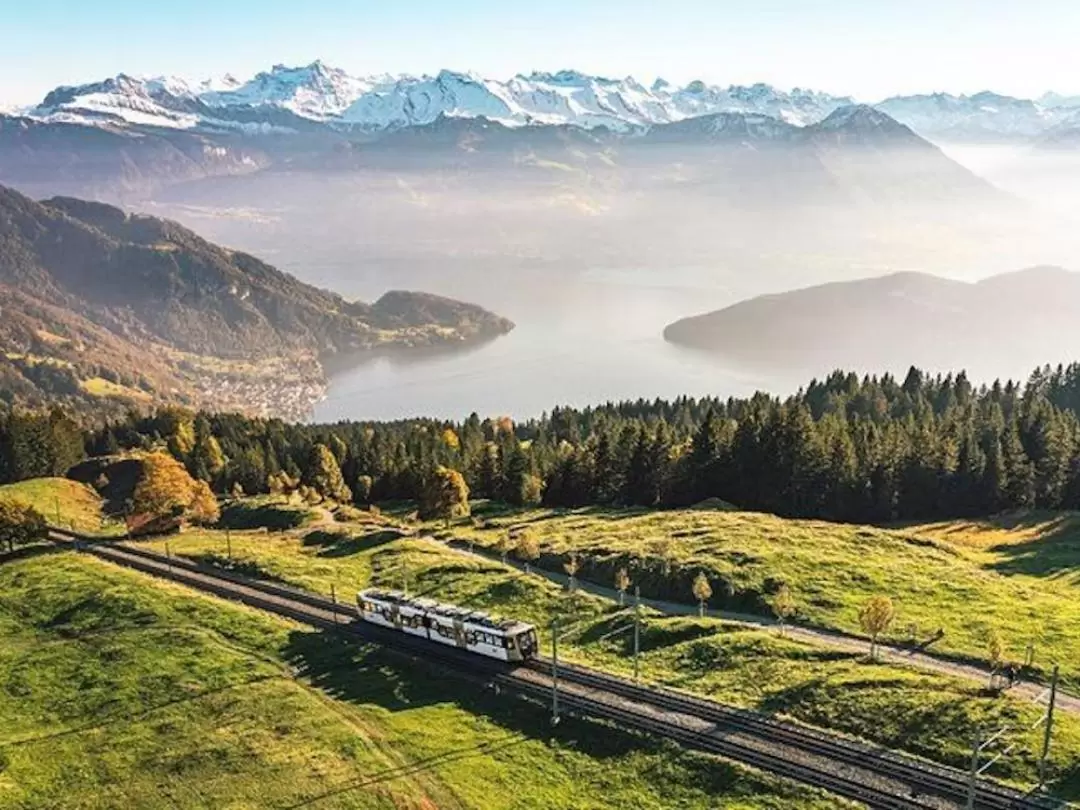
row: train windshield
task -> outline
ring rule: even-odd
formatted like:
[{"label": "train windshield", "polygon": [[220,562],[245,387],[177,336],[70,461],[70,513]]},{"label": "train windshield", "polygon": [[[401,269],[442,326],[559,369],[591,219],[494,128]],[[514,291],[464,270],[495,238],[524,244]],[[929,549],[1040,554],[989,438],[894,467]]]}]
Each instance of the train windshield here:
[{"label": "train windshield", "polygon": [[537,636],[535,630],[531,630],[519,636],[519,642],[521,654],[526,657],[532,654],[537,649]]}]

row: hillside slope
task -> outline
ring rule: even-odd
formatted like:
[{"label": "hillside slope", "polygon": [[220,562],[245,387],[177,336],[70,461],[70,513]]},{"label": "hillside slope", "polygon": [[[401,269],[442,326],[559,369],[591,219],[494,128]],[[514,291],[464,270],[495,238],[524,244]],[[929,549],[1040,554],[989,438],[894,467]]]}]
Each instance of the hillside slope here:
[{"label": "hillside slope", "polygon": [[521,807],[571,807],[592,810],[613,806],[706,810],[719,802],[752,810],[823,810],[845,805],[826,795],[703,756],[620,734],[592,723],[575,722],[568,733],[535,734],[548,725],[545,712],[391,655],[67,552],[0,561],[0,735],[0,809],[29,807],[187,809],[315,806],[329,810],[445,809],[506,810]]},{"label": "hillside slope", "polygon": [[967,370],[978,379],[1023,378],[1033,369],[1046,363],[1068,362],[1080,333],[1074,314],[1080,301],[1080,274],[1053,267],[1038,267],[992,277],[973,284],[917,273],[901,273],[856,281],[827,284],[743,301],[725,309],[676,321],[663,331],[667,341],[716,353],[737,363],[788,370],[802,374],[822,374],[838,367],[902,372],[912,365],[931,370]]},{"label": "hillside slope", "polygon": [[[481,308],[421,293],[390,292],[374,304],[350,302],[333,293],[307,285],[249,255],[216,246],[172,221],[128,214],[110,206],[61,197],[40,203],[0,186],[0,304],[5,316],[0,322],[0,381],[8,403],[131,391],[127,399],[180,398],[223,405],[213,394],[215,371],[233,377],[245,367],[270,364],[270,370],[318,380],[320,357],[363,351],[380,346],[421,346],[494,336],[508,331],[513,325]],[[203,385],[202,396],[191,387]]]}]

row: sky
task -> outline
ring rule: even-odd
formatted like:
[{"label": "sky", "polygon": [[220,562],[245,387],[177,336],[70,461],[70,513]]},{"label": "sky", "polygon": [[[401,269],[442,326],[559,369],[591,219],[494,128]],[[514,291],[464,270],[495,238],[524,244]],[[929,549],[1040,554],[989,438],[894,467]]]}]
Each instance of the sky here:
[{"label": "sky", "polygon": [[986,89],[1024,97],[1038,96],[1049,90],[1080,95],[1080,3],[1075,0],[624,0],[395,0],[214,0],[0,0],[0,107],[36,103],[54,86],[92,82],[124,71],[134,75],[176,75],[194,80],[229,73],[243,80],[276,63],[305,65],[318,58],[354,73],[433,73],[445,67],[502,79],[519,72],[571,68],[613,77],[632,75],[647,83],[658,76],[680,83],[696,78],[719,84],[766,82],[785,88],[806,87],[873,101],[895,94],[942,91],[971,93]]}]

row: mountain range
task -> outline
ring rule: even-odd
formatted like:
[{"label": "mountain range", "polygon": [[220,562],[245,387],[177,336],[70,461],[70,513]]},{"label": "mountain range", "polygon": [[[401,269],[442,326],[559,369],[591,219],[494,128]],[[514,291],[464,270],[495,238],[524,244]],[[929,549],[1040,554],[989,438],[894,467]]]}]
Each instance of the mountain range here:
[{"label": "mountain range", "polygon": [[322,388],[321,359],[389,347],[424,347],[492,337],[509,331],[513,324],[480,308],[436,296],[407,292],[389,292],[373,304],[352,301],[303,283],[249,255],[214,245],[172,221],[130,214],[104,204],[60,197],[40,202],[0,186],[0,394],[8,404],[40,405],[50,401],[106,409],[146,401],[171,401],[301,417]]},{"label": "mountain range", "polygon": [[964,368],[977,379],[1022,378],[1032,369],[1047,363],[1070,362],[1080,337],[1080,327],[1074,315],[1080,303],[1080,274],[1048,265],[993,276],[973,284],[922,273],[906,272],[853,281],[833,283],[753,298],[714,312],[679,320],[665,328],[667,341],[716,354],[731,363],[760,371],[789,372],[792,379],[827,373],[835,368],[902,373],[911,365],[930,370],[955,371]]},{"label": "mountain range", "polygon": [[[731,88],[601,79],[570,71],[523,75],[503,83],[445,71],[433,77],[353,77],[319,62],[300,68],[277,67],[245,82],[232,79],[192,84],[170,79],[140,80],[124,76],[81,87],[57,89],[32,111],[0,118],[0,181],[33,197],[76,196],[164,214],[192,225],[219,243],[234,244],[292,267],[338,289],[353,284],[349,265],[416,269],[414,286],[459,295],[447,272],[452,263],[469,273],[532,262],[564,269],[635,264],[654,266],[724,264],[769,269],[773,286],[790,286],[805,278],[806,256],[850,274],[883,264],[929,269],[1017,266],[1030,258],[1013,256],[1029,243],[1048,245],[1039,261],[1067,262],[1052,227],[951,159],[934,144],[878,107],[809,91],[783,93],[765,85]],[[1041,106],[1065,117],[1072,101],[1056,99]]]},{"label": "mountain range", "polygon": [[[304,66],[277,65],[243,82],[231,76],[193,83],[174,77],[139,78],[125,74],[81,85],[56,88],[23,115],[38,121],[258,134],[302,132],[325,126],[340,131],[376,132],[399,127],[429,124],[441,116],[485,118],[511,126],[543,124],[629,130],[723,112],[764,114],[799,126],[818,123],[839,107],[855,103],[850,97],[797,88],[787,92],[766,84],[726,87],[695,81],[675,86],[661,79],[646,85],[631,77],[611,79],[570,70],[547,73],[520,74],[503,81],[446,69],[433,76],[354,76],[320,61]],[[1056,129],[1080,127],[1080,98],[1048,93],[1037,99],[1021,99],[988,91],[969,95],[938,93],[889,97],[873,105],[931,140],[981,141],[1037,138]]]}]

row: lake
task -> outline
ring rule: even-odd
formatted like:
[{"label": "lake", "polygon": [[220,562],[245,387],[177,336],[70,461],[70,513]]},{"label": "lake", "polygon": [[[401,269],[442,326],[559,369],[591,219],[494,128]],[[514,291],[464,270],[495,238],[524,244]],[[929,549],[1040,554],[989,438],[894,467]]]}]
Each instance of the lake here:
[{"label": "lake", "polygon": [[517,275],[512,285],[493,285],[489,279],[477,288],[457,275],[447,288],[434,279],[424,279],[426,289],[480,303],[514,320],[518,327],[508,335],[485,344],[456,350],[406,351],[373,357],[333,376],[326,399],[317,405],[313,417],[318,423],[346,419],[392,419],[418,415],[462,419],[474,411],[483,416],[510,415],[517,419],[537,416],[557,405],[582,406],[616,400],[693,395],[745,395],[762,388],[774,389],[783,382],[727,368],[721,360],[667,343],[662,336],[663,327],[681,317],[718,308],[735,301],[736,292],[710,283],[708,274],[696,270],[663,274],[659,285],[657,272],[627,271],[597,271],[539,279]]}]

